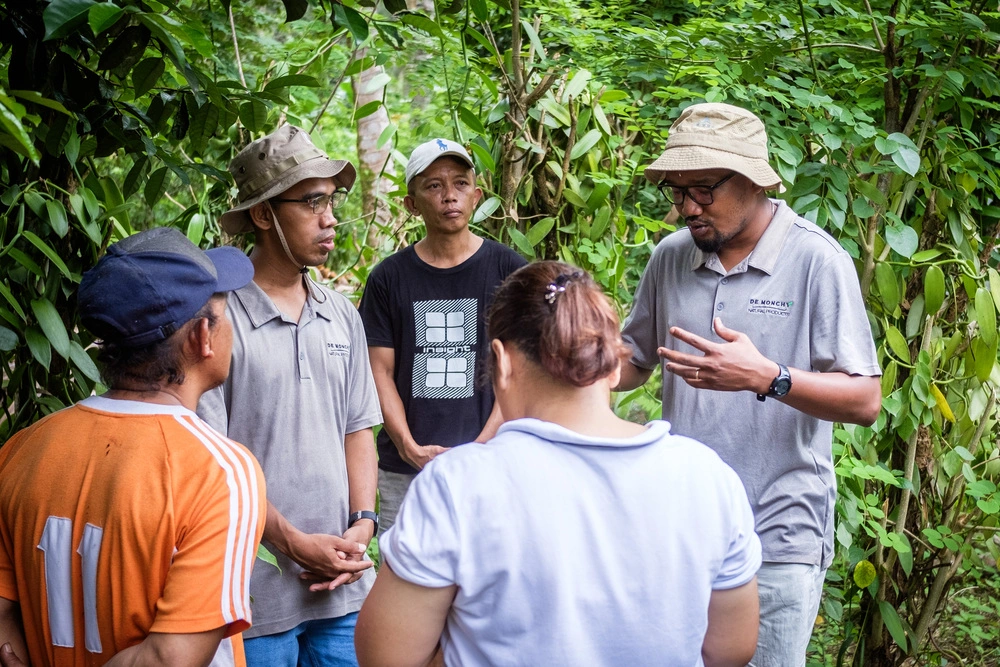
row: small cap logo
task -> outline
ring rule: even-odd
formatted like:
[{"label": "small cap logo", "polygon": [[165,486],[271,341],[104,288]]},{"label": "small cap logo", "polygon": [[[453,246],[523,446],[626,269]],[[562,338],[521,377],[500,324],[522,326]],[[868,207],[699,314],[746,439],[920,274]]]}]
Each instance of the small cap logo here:
[{"label": "small cap logo", "polygon": [[699,121],[696,125],[696,127],[707,128],[712,128],[712,123],[711,119],[707,118],[703,118],[703,119]]},{"label": "small cap logo", "polygon": [[445,151],[449,149],[446,143],[441,139],[437,139],[436,142],[438,146],[441,151]]}]

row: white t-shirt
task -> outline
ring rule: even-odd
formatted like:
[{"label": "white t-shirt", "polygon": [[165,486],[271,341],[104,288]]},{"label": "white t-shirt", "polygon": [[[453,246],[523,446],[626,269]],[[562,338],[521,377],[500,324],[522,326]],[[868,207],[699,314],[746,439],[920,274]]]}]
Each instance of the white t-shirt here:
[{"label": "white t-shirt", "polygon": [[491,442],[458,447],[434,459],[412,482],[394,525],[379,542],[383,559],[401,579],[426,587],[459,587],[441,640],[448,665],[700,665],[711,591],[739,587],[752,579],[761,563],[761,549],[745,490],[735,473],[710,449],[694,440],[670,434],[668,422],[653,421],[644,433],[629,439],[591,438],[540,420],[522,419],[504,424]]}]

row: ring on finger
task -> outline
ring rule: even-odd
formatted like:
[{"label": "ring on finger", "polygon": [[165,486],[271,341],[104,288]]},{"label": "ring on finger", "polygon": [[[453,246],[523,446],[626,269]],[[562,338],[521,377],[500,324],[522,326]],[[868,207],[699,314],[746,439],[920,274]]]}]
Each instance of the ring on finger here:
[{"label": "ring on finger", "polygon": [[699,380],[700,368],[696,368],[694,376],[694,378],[692,379]]}]

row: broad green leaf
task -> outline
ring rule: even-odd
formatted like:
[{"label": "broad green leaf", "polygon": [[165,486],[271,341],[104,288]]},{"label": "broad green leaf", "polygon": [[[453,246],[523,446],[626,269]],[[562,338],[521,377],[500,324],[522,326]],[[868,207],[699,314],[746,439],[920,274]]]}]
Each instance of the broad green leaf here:
[{"label": "broad green leaf", "polygon": [[[10,148],[30,159],[37,165],[41,157],[30,136],[23,126],[19,117],[12,112],[5,103],[0,103],[0,123],[10,136],[10,140],[4,143]],[[5,138],[1,132],[0,138]]]},{"label": "broad green leaf", "polygon": [[496,168],[494,159],[488,150],[475,141],[471,142],[471,147],[474,154],[479,160],[484,170],[490,172],[494,172]]},{"label": "broad green leaf", "polygon": [[75,341],[70,341],[69,357],[73,363],[87,378],[96,383],[101,381],[99,370],[93,361],[80,344]]},{"label": "broad green leaf", "polygon": [[395,135],[398,129],[397,125],[390,122],[382,131],[376,143],[376,147],[379,149],[383,148]]},{"label": "broad green leaf", "polygon": [[894,354],[905,363],[910,363],[910,355],[908,346],[902,333],[894,326],[890,325],[885,332],[885,339]]},{"label": "broad green leaf", "polygon": [[898,373],[898,363],[894,360],[890,360],[886,366],[881,379],[881,387],[883,397],[887,397],[894,391]]},{"label": "broad green leaf", "polygon": [[164,72],[165,68],[164,60],[159,57],[152,57],[144,60],[137,64],[132,73],[132,79],[135,97],[139,98],[154,87]]},{"label": "broad green leaf", "polygon": [[529,229],[526,235],[527,240],[532,247],[537,246],[542,242],[554,226],[556,221],[551,217],[545,217],[540,220]]},{"label": "broad green leaf", "polygon": [[91,6],[95,4],[94,0],[54,0],[43,10],[43,21],[45,28],[44,41],[65,37],[72,32],[75,28],[86,20]]},{"label": "broad green leaf", "polygon": [[476,114],[464,106],[459,106],[459,115],[463,123],[476,133],[482,135],[486,135],[486,129]]},{"label": "broad green leaf", "polygon": [[35,275],[40,278],[44,278],[44,272],[40,266],[32,259],[24,253],[15,247],[11,247],[8,252],[9,256]]},{"label": "broad green leaf", "polygon": [[258,547],[256,557],[278,569],[279,573],[282,571],[274,554],[261,544],[259,544]]},{"label": "broad green leaf", "polygon": [[976,337],[971,341],[970,348],[973,356],[975,372],[977,379],[981,382],[986,382],[989,378],[996,363],[997,347],[995,338],[992,345],[987,344],[982,338]]},{"label": "broad green leaf", "polygon": [[42,96],[39,92],[31,90],[12,90],[8,92],[14,96],[57,111],[67,116],[74,117],[61,103]]},{"label": "broad green leaf", "polygon": [[1000,310],[1000,275],[995,268],[989,268],[987,272],[990,292],[994,301],[995,306]]},{"label": "broad green leaf", "polygon": [[489,198],[478,207],[473,217],[473,223],[480,223],[488,217],[501,206],[501,201],[499,197],[494,196]]},{"label": "broad green leaf", "polygon": [[887,225],[885,229],[886,240],[889,246],[900,255],[906,258],[910,258],[919,246],[919,238],[915,230],[911,227],[903,225],[904,226]]},{"label": "broad green leaf", "polygon": [[570,155],[570,159],[574,160],[578,159],[592,149],[597,142],[601,139],[601,132],[597,129],[591,129],[573,145]]},{"label": "broad green leaf", "polygon": [[0,351],[9,351],[15,348],[19,340],[17,334],[13,331],[3,326],[0,326]]},{"label": "broad green leaf", "polygon": [[391,76],[383,71],[378,73],[367,82],[362,91],[364,93],[372,93],[382,89],[392,80]]},{"label": "broad green leaf", "polygon": [[991,294],[986,288],[978,288],[975,297],[975,307],[980,334],[987,345],[993,345],[997,338],[996,309]]},{"label": "broad green leaf", "polygon": [[590,232],[590,240],[596,241],[604,236],[606,230],[611,216],[611,211],[610,207],[605,205],[600,207],[595,213],[593,223]]},{"label": "broad green leaf", "polygon": [[528,36],[529,40],[533,47],[536,57],[543,60],[547,57],[542,43],[533,27],[526,19],[522,18],[520,21],[524,33]]},{"label": "broad green leaf", "polygon": [[904,172],[911,176],[915,176],[920,167],[920,157],[917,152],[908,148],[899,147],[897,151],[893,153],[891,157],[894,163]]},{"label": "broad green leaf", "polygon": [[58,354],[64,358],[68,358],[70,349],[68,334],[64,323],[54,305],[47,299],[43,298],[30,301],[31,308],[37,319],[40,328]]},{"label": "broad green leaf", "polygon": [[877,206],[885,207],[887,202],[885,196],[877,187],[866,180],[858,178],[854,182],[855,188],[863,195],[868,198],[871,202]]},{"label": "broad green leaf", "polygon": [[473,13],[477,20],[483,23],[488,22],[488,12],[486,0],[470,0],[470,5]]},{"label": "broad green leaf", "polygon": [[66,210],[61,201],[50,199],[45,202],[46,218],[53,231],[60,237],[64,237],[68,231],[69,227],[69,223]]},{"label": "broad green leaf", "polygon": [[[215,133],[221,113],[219,108],[209,101],[196,110],[191,118],[190,125],[188,131],[188,137],[198,151],[204,150],[209,140]],[[244,103],[240,106],[239,113],[240,120],[252,131],[258,131],[262,125],[255,124],[257,119],[252,111],[245,111],[245,107],[252,107],[255,103],[263,106],[263,103],[255,99]],[[266,118],[266,108],[264,114]]]},{"label": "broad green leaf", "polygon": [[935,384],[930,384],[930,391],[938,408],[941,412],[943,417],[948,421],[952,423],[956,422],[955,416],[948,403],[945,396]]},{"label": "broad green leaf", "polygon": [[907,638],[898,614],[891,604],[883,600],[879,602],[879,609],[883,622],[893,639],[905,653],[907,647]]},{"label": "broad green leaf", "polygon": [[302,86],[315,88],[320,86],[319,82],[315,77],[307,75],[298,74],[294,75],[288,75],[277,77],[267,82],[264,87],[265,91],[279,90],[293,86]]},{"label": "broad green leaf", "polygon": [[25,230],[21,235],[42,252],[60,271],[67,279],[74,279],[66,265],[56,252],[52,248],[36,235],[32,232]]},{"label": "broad green leaf", "polygon": [[892,313],[898,307],[900,297],[898,280],[892,266],[885,262],[879,262],[875,267],[875,276],[880,295],[887,312]]},{"label": "broad green leaf", "polygon": [[563,100],[569,100],[578,97],[580,93],[584,91],[592,75],[588,70],[581,69],[574,74],[565,88]]},{"label": "broad green leaf", "polygon": [[594,118],[600,128],[607,136],[611,136],[611,129],[605,114],[600,104],[595,99],[593,106],[593,110]]},{"label": "broad green leaf", "polygon": [[334,5],[333,17],[335,24],[348,29],[354,40],[356,45],[360,45],[368,39],[369,33],[369,28],[368,23],[362,14],[350,7],[336,2]]},{"label": "broad green leaf", "polygon": [[23,322],[27,320],[26,314],[7,286],[4,282],[0,282],[0,293],[4,298],[18,314]]},{"label": "broad green leaf", "polygon": [[876,573],[874,565],[867,560],[861,560],[855,565],[853,573],[853,579],[856,585],[861,589],[865,589],[873,583],[875,579]]},{"label": "broad green leaf", "polygon": [[[267,107],[263,102],[257,99],[253,99],[242,104],[239,108],[239,118],[247,127],[253,131],[260,131],[264,129],[267,121]],[[213,106],[211,107],[218,112],[217,108]]]},{"label": "broad green leaf", "polygon": [[102,2],[104,3],[95,4],[90,7],[88,13],[88,21],[92,31],[95,35],[99,35],[106,30],[113,26],[118,20],[124,10],[111,2]]},{"label": "broad green leaf", "polygon": [[507,231],[510,235],[511,239],[524,256],[530,260],[536,256],[533,248],[524,235],[514,227],[509,227]]},{"label": "broad green leaf", "polygon": [[926,262],[938,256],[942,253],[942,250],[938,248],[932,248],[917,252],[911,257],[911,261],[918,263]]},{"label": "broad green leaf", "polygon": [[400,15],[401,22],[411,26],[438,38],[443,39],[445,38],[444,32],[438,24],[434,21],[421,14],[411,13]]},{"label": "broad green leaf", "polygon": [[[405,0],[383,0],[383,5],[388,12],[394,14],[406,10],[407,6]],[[485,0],[479,0],[480,4],[485,4]],[[473,10],[475,11],[476,6],[473,2]]]},{"label": "broad green leaf", "polygon": [[165,191],[166,185],[166,177],[169,170],[168,167],[161,167],[151,174],[144,189],[144,195],[147,205],[152,208],[160,199]]},{"label": "broad green leaf", "polygon": [[196,245],[200,245],[202,240],[205,226],[205,217],[201,212],[192,214],[186,230],[186,235],[190,241]]},{"label": "broad green leaf", "polygon": [[924,277],[924,288],[925,310],[927,314],[934,316],[938,311],[943,303],[945,294],[945,278],[942,269],[937,265],[932,265],[927,270]]},{"label": "broad green leaf", "polygon": [[48,371],[51,364],[51,346],[48,339],[36,326],[32,325],[25,330],[25,339],[28,345],[30,351],[35,360]]},{"label": "broad green leaf", "polygon": [[355,122],[376,112],[382,105],[381,100],[374,100],[363,105],[357,109],[354,115],[354,120]]}]

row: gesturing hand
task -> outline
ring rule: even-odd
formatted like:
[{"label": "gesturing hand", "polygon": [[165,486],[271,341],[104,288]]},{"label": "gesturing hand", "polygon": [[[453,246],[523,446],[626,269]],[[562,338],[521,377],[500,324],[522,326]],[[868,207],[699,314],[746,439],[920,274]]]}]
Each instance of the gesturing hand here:
[{"label": "gesturing hand", "polygon": [[0,667],[24,667],[25,663],[15,654],[9,643],[4,643],[0,649]]},{"label": "gesturing hand", "polygon": [[704,353],[704,355],[687,354],[662,347],[658,348],[657,353],[667,361],[666,370],[679,376],[692,387],[720,391],[738,391],[747,390],[762,394],[768,392],[772,379],[777,376],[779,370],[776,362],[768,360],[756,347],[746,334],[726,328],[718,317],[712,322],[715,331],[726,343],[715,343],[678,327],[671,327],[670,334]]}]

